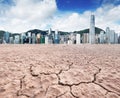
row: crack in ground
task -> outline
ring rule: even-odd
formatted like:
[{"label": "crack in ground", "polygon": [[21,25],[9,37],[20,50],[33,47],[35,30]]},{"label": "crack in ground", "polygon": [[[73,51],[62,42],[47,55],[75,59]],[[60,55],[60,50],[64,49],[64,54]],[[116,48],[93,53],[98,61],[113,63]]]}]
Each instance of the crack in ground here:
[{"label": "crack in ground", "polygon": [[25,74],[20,80],[20,89],[24,88],[23,87],[23,81],[25,77]]},{"label": "crack in ground", "polygon": [[[69,64],[68,69],[64,70],[65,69],[61,69],[58,73],[45,73],[43,72],[38,74],[50,75],[55,74],[58,78],[58,85],[65,86],[66,86],[70,87],[70,93],[73,97],[78,98],[80,97],[77,97],[77,96],[73,94],[72,90],[72,86],[77,86],[81,84],[86,84],[93,83],[101,87],[105,90],[107,91],[105,95],[107,95],[108,92],[113,92],[111,93],[117,94],[114,92],[109,90],[103,86],[98,83],[96,83],[97,76],[96,78],[96,76],[100,73],[102,69],[96,66],[94,67],[98,68],[98,71],[93,75],[94,79],[91,81],[86,82],[82,82],[75,84],[68,84],[62,83],[59,75],[64,71],[69,71],[70,70],[72,65],[74,64],[73,63]],[[32,69],[33,65],[31,66],[30,67],[30,73],[33,77],[37,77],[40,75],[37,75],[33,74],[33,70]],[[58,96],[55,97],[58,98],[63,95],[66,94],[65,92],[64,94],[62,94]],[[46,91],[46,94],[49,88],[48,86],[48,88]],[[28,97],[28,96],[23,94],[23,95]],[[94,59],[93,57],[91,61]],[[22,89],[22,85],[20,86]],[[20,84],[22,84],[22,81],[21,82]],[[120,96],[119,94],[116,95]],[[21,95],[22,95],[22,94],[21,93]]]},{"label": "crack in ground", "polygon": [[25,74],[20,80],[20,88],[17,92],[17,96],[22,96],[31,97],[25,94],[21,93],[21,91],[23,88],[23,81],[25,77]]},{"label": "crack in ground", "polygon": [[32,69],[33,65],[31,65],[29,69],[30,73],[33,77],[38,77],[38,75],[37,74],[33,74],[33,70]]},{"label": "crack in ground", "polygon": [[58,95],[60,96],[56,96],[56,98],[58,98],[66,94],[68,92],[63,92],[65,93]]}]

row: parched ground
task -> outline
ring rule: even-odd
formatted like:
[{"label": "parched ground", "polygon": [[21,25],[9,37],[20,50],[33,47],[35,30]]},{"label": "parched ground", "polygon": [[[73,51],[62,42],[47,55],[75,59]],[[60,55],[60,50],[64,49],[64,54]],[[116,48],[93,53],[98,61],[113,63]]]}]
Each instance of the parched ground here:
[{"label": "parched ground", "polygon": [[120,98],[120,45],[86,45],[88,44],[82,45],[29,45],[25,44],[27,45],[0,45],[0,98]]}]

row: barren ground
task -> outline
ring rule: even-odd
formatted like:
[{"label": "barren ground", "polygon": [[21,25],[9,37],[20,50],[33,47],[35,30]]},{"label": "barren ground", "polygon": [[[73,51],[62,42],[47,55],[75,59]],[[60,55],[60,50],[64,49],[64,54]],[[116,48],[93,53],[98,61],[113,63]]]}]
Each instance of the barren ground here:
[{"label": "barren ground", "polygon": [[120,98],[120,45],[0,45],[0,98]]}]

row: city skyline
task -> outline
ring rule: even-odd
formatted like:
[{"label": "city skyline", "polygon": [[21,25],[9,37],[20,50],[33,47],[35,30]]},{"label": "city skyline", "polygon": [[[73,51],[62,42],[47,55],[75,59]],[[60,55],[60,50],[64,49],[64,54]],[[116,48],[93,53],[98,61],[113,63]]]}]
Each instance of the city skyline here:
[{"label": "city skyline", "polygon": [[0,16],[1,14],[0,21],[0,30],[6,30],[12,32],[24,32],[30,29],[47,29],[51,28],[55,30],[56,29],[70,32],[84,29],[89,28],[90,24],[89,25],[90,19],[91,12],[92,14],[93,12],[96,17],[96,27],[102,28],[104,30],[107,28],[105,27],[109,27],[114,30],[115,30],[116,34],[120,32],[120,11],[119,13],[120,7],[120,0],[95,0],[97,1],[89,0],[90,1],[81,0],[77,1],[73,0],[65,0],[67,1],[61,0],[16,0],[0,0]]}]

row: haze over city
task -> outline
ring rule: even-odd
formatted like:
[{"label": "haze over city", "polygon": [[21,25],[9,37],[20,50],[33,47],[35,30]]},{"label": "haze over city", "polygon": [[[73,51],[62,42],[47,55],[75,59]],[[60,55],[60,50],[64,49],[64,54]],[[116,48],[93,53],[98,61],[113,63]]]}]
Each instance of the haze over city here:
[{"label": "haze over city", "polygon": [[50,28],[54,29],[53,30],[57,29],[62,31],[66,31],[70,32],[84,29],[89,28],[90,24],[89,22],[91,13],[94,13],[96,17],[96,27],[102,28],[104,30],[107,28],[105,27],[109,27],[114,30],[115,30],[116,34],[120,32],[120,0],[88,0],[90,1],[84,0],[76,0],[78,1],[72,0],[0,0],[0,30],[3,30],[11,32],[24,32],[31,29],[36,29],[47,30]]}]

